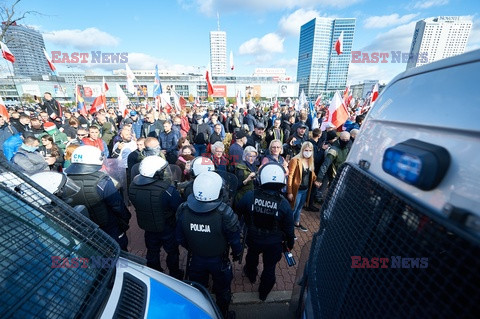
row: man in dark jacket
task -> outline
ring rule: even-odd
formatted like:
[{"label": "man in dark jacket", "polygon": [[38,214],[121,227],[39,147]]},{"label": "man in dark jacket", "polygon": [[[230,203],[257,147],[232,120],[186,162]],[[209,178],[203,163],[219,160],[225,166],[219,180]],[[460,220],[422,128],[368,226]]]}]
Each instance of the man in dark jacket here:
[{"label": "man in dark jacket", "polygon": [[37,102],[40,107],[43,111],[46,111],[50,119],[50,121],[54,122],[59,128],[62,123],[62,119],[63,113],[60,103],[53,98],[50,92],[45,92],[44,94],[44,98],[43,102],[41,101],[39,97],[37,97]]}]

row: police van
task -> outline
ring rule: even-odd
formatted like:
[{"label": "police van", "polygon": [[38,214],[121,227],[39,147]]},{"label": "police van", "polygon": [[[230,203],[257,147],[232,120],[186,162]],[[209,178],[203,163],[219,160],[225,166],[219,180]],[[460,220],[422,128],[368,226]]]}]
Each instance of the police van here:
[{"label": "police van", "polygon": [[478,317],[480,310],[480,97],[478,86],[480,75],[480,50],[408,70],[392,80],[379,97],[367,116],[346,161],[330,187],[327,199],[321,210],[320,228],[313,238],[307,265],[305,269],[298,311],[305,318],[381,317],[416,318]]},{"label": "police van", "polygon": [[[141,258],[120,251],[118,244],[90,220],[6,163],[0,161],[0,318],[181,318],[221,318],[221,314],[206,289],[196,283],[185,283],[146,267]],[[68,187],[62,187],[63,191],[68,191]]]}]

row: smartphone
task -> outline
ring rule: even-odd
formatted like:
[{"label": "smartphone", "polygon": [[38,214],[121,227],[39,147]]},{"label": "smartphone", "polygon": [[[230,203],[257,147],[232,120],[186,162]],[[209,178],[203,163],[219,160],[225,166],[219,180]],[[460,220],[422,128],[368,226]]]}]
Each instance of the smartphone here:
[{"label": "smartphone", "polygon": [[37,96],[35,94],[33,97],[35,101],[37,100]]}]

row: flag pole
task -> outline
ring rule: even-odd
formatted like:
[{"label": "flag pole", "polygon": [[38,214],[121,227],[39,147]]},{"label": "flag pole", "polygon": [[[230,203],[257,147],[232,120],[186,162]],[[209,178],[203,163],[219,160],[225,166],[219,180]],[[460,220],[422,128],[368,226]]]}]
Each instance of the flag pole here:
[{"label": "flag pole", "polygon": [[13,71],[10,67],[10,64],[9,66],[7,61],[7,67],[9,71],[13,84],[14,87],[16,92],[19,97],[20,103],[22,107],[23,110],[24,106],[22,101],[22,98],[19,93],[18,89],[15,82],[14,77]]}]

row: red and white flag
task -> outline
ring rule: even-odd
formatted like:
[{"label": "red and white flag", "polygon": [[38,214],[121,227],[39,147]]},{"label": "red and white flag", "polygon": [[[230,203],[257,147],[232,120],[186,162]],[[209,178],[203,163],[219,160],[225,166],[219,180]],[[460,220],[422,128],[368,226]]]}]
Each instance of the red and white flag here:
[{"label": "red and white flag", "polygon": [[10,51],[6,45],[6,44],[0,41],[0,45],[2,53],[3,58],[13,63],[15,62],[15,57]]},{"label": "red and white flag", "polygon": [[167,93],[164,93],[160,94],[161,99],[161,103],[163,110],[167,112],[167,113],[171,113],[173,108],[170,101],[170,95]]},{"label": "red and white flag", "polygon": [[231,51],[230,54],[230,67],[233,72],[234,69],[234,64],[233,55],[233,51]]},{"label": "red and white flag", "polygon": [[378,83],[376,83],[372,91],[371,99],[371,103],[375,102],[378,97],[379,92],[378,92],[379,90]]},{"label": "red and white flag", "polygon": [[128,112],[127,106],[131,103],[130,102],[128,98],[118,83],[116,84],[117,98],[118,106],[121,113],[124,118],[127,116]]},{"label": "red and white flag", "polygon": [[0,115],[8,121],[9,119],[9,114],[7,109],[1,96],[0,97]]},{"label": "red and white flag", "polygon": [[52,71],[54,72],[56,69],[56,68],[53,63],[51,59],[45,49],[44,47],[43,51],[46,58],[49,66]]},{"label": "red and white flag", "polygon": [[90,114],[92,114],[96,112],[101,109],[106,109],[106,99],[105,95],[101,94],[103,95],[98,96],[93,102],[89,111]]},{"label": "red and white flag", "polygon": [[133,82],[135,80],[135,76],[134,74],[128,65],[129,64],[125,64],[126,68],[127,84],[127,91],[132,94],[136,93],[135,92],[135,88]]},{"label": "red and white flag", "polygon": [[315,103],[315,107],[319,107],[321,105],[322,97],[323,94],[319,94],[321,95],[318,95],[316,100]]},{"label": "red and white flag", "polygon": [[326,129],[326,124],[331,123],[336,127],[343,125],[347,121],[349,114],[342,98],[339,92],[337,91],[334,96],[330,102],[330,105],[328,109],[328,118],[322,124],[322,131]]},{"label": "red and white flag", "polygon": [[105,81],[105,80],[104,76],[103,78],[102,93],[105,94],[109,89],[108,85]]},{"label": "red and white flag", "polygon": [[343,40],[344,32],[342,31],[340,35],[335,44],[335,49],[337,53],[337,55],[341,55],[339,54],[343,53]]},{"label": "red and white flag", "polygon": [[183,109],[185,109],[187,103],[185,99],[179,94],[174,90],[172,90],[172,95],[174,98],[175,105],[177,112],[179,112]]},{"label": "red and white flag", "polygon": [[208,69],[206,71],[206,76],[208,96],[214,95],[213,94],[214,92],[212,83],[211,76]]}]

